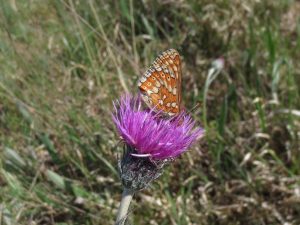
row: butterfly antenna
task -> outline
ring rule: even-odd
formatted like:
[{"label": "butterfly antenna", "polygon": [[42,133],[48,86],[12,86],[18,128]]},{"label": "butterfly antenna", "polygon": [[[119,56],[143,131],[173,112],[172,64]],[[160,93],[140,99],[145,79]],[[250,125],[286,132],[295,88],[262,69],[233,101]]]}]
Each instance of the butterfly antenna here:
[{"label": "butterfly antenna", "polygon": [[196,115],[199,111],[200,113],[201,107],[199,106],[201,106],[200,102],[198,102],[192,107],[193,108],[186,112],[189,114],[194,112]]}]

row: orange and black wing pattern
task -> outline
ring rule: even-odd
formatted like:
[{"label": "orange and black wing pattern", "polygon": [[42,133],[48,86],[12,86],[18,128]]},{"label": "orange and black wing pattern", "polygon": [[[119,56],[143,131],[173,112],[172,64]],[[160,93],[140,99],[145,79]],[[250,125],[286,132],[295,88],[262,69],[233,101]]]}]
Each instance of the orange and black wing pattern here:
[{"label": "orange and black wing pattern", "polygon": [[148,70],[141,76],[139,80],[138,85],[144,101],[150,108],[154,108],[156,111],[161,112],[170,116],[174,116],[180,114],[181,100],[181,62],[179,53],[174,49],[170,49],[161,53],[155,60]]}]

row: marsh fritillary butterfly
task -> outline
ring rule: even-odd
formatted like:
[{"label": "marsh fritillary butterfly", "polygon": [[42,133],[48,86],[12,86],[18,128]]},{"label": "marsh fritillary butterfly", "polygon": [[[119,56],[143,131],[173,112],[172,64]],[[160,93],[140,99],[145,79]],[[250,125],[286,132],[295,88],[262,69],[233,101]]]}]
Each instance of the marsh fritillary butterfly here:
[{"label": "marsh fritillary butterfly", "polygon": [[178,115],[180,113],[181,99],[181,62],[179,53],[174,49],[170,49],[163,52],[157,57],[153,63],[144,74],[140,78],[138,84],[142,97],[142,98],[147,105],[152,108],[154,107],[156,111],[161,112],[167,115],[172,116]]}]

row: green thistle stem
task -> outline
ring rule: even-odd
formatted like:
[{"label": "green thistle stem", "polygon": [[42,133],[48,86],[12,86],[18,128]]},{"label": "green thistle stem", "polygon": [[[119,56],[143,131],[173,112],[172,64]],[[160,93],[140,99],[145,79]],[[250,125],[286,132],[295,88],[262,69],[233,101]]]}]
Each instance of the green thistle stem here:
[{"label": "green thistle stem", "polygon": [[134,194],[134,191],[125,188],[122,194],[122,197],[118,212],[116,221],[115,225],[123,225],[125,223],[127,216],[128,209],[129,207]]}]

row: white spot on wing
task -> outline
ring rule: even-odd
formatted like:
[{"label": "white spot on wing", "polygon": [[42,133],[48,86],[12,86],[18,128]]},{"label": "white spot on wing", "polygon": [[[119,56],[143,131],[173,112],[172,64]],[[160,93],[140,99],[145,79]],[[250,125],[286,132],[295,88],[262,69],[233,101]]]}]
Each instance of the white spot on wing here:
[{"label": "white spot on wing", "polygon": [[172,105],[171,106],[174,108],[175,108],[177,104],[174,102],[170,104]]},{"label": "white spot on wing", "polygon": [[158,81],[157,80],[155,84],[157,88],[160,88],[161,86],[160,82]]},{"label": "white spot on wing", "polygon": [[177,93],[177,88],[175,88],[177,87],[173,88],[172,93],[174,95],[178,94]]},{"label": "white spot on wing", "polygon": [[148,79],[144,76],[143,75],[140,79],[140,82],[143,83]]},{"label": "white spot on wing", "polygon": [[149,99],[147,95],[143,94],[142,93],[142,97],[144,101],[145,102],[147,102],[145,103],[149,102]]},{"label": "white spot on wing", "polygon": [[153,87],[153,89],[152,89],[154,93],[158,93],[159,89],[157,87]]},{"label": "white spot on wing", "polygon": [[147,90],[147,94],[150,95],[154,92],[150,90]]},{"label": "white spot on wing", "polygon": [[160,72],[162,70],[160,66],[159,66],[155,68],[156,70],[156,71]]},{"label": "white spot on wing", "polygon": [[151,75],[150,71],[148,69],[144,75],[147,77],[150,77]]},{"label": "white spot on wing", "polygon": [[175,78],[175,75],[173,71],[171,70],[169,70],[169,72],[172,78]]}]

